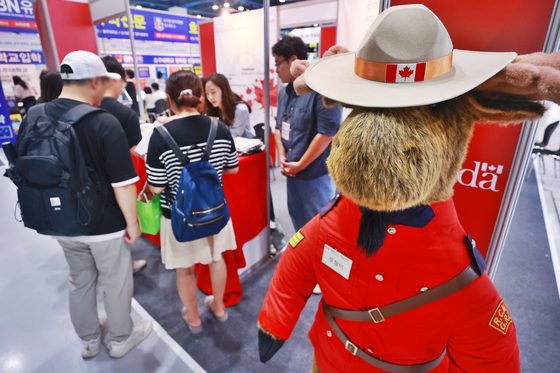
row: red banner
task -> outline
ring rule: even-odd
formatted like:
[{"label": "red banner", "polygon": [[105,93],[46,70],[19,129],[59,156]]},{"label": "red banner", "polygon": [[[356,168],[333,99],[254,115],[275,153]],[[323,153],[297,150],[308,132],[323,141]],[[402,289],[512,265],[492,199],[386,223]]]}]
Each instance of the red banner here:
[{"label": "red banner", "polygon": [[0,27],[22,28],[27,29],[37,29],[37,25],[35,22],[21,21],[12,20],[0,19]]},{"label": "red banner", "polygon": [[[420,1],[392,0],[391,6],[418,3],[426,5],[438,16],[447,29],[456,49],[499,52],[504,51],[514,51],[520,54],[524,54],[542,51],[555,1],[551,0],[473,0],[466,2],[453,2],[442,0],[428,0]],[[498,126],[477,124],[468,154],[456,184],[454,200],[461,223],[476,241],[479,251],[486,256],[497,219],[521,131],[521,125]]]}]

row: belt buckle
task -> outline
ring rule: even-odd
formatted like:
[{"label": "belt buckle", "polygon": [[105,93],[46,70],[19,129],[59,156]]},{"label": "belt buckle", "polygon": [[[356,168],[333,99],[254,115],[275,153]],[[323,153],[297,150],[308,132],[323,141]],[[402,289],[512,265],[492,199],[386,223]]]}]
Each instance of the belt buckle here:
[{"label": "belt buckle", "polygon": [[355,356],[356,355],[358,351],[358,347],[355,345],[349,340],[347,340],[345,344],[345,348],[353,355]]},{"label": "belt buckle", "polygon": [[368,310],[368,312],[374,322],[375,323],[379,323],[385,321],[385,319],[379,308],[376,308]]}]

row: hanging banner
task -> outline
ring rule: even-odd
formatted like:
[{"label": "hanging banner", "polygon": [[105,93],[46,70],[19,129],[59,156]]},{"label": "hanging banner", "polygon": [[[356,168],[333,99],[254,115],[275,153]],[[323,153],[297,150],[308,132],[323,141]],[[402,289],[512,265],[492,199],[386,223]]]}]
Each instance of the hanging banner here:
[{"label": "hanging banner", "polygon": [[[200,64],[200,57],[169,56],[155,56],[137,55],[137,62],[140,64],[150,64],[173,65],[189,65]],[[114,54],[110,54],[122,64],[133,64],[133,59],[132,55]]]},{"label": "hanging banner", "polygon": [[0,31],[6,32],[27,33],[32,33],[37,34],[38,32],[33,11],[33,3],[29,0],[0,0]]},{"label": "hanging banner", "polygon": [[42,52],[32,52],[10,51],[0,51],[0,64],[45,64],[44,56]]},{"label": "hanging banner", "polygon": [[16,138],[12,125],[10,117],[9,108],[2,88],[0,85],[0,144],[8,141],[14,143]]},{"label": "hanging banner", "polygon": [[[199,44],[198,19],[194,17],[188,17],[177,15],[131,9],[133,21],[134,36],[135,40],[179,42]],[[96,26],[98,37],[103,38],[129,39],[128,21],[126,16],[123,17],[114,19]]]},{"label": "hanging banner", "polygon": [[379,0],[339,0],[338,7],[338,12],[337,33],[336,44],[343,46],[352,51],[356,51],[361,43],[362,39],[369,27],[377,16],[379,12]]},{"label": "hanging banner", "polygon": [[[214,18],[214,28],[216,67],[217,71],[227,77],[232,89],[236,93],[252,107],[252,112],[250,117],[252,126],[264,122],[265,115],[264,106],[264,57],[263,53],[264,47],[264,9],[260,9],[230,15],[227,19],[220,17]],[[271,116],[275,115],[277,103],[277,90],[273,56],[270,50],[270,96]],[[277,42],[277,34],[273,31],[277,29],[277,7],[270,8],[270,48]],[[271,119],[271,124],[275,123]]]}]

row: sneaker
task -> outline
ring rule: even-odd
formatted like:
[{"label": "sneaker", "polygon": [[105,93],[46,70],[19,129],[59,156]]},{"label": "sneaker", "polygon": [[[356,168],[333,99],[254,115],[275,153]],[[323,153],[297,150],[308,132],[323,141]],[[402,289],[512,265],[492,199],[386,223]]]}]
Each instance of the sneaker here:
[{"label": "sneaker", "polygon": [[91,358],[95,356],[99,353],[102,342],[107,332],[108,328],[108,322],[106,317],[99,317],[99,321],[101,325],[101,335],[95,339],[88,341],[82,340],[82,351],[81,353],[83,358]]},{"label": "sneaker", "polygon": [[109,353],[110,357],[115,358],[120,358],[127,354],[131,349],[140,343],[149,336],[152,330],[152,320],[142,320],[134,324],[132,332],[129,337],[129,338],[123,341],[119,342],[112,341],[107,344],[107,348],[109,349]]},{"label": "sneaker", "polygon": [[147,261],[143,259],[139,259],[141,260],[132,260],[132,265],[133,273],[135,273],[141,270],[146,267],[147,263]]}]

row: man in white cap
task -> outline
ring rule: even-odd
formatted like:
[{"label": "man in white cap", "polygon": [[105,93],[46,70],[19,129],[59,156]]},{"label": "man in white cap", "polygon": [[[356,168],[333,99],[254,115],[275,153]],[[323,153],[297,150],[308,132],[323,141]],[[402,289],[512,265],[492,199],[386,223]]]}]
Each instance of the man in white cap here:
[{"label": "man in white cap", "polygon": [[[69,277],[69,304],[71,320],[76,331],[83,342],[82,355],[86,359],[98,354],[106,332],[109,338],[107,346],[111,357],[120,358],[148,336],[153,328],[150,320],[142,320],[134,325],[130,316],[133,286],[130,245],[141,235],[137,219],[135,183],[138,179],[132,162],[126,137],[117,119],[105,111],[95,111],[84,116],[72,125],[84,160],[94,182],[99,182],[106,196],[100,202],[104,204],[102,219],[84,235],[53,236],[61,245],[70,268]],[[44,114],[55,120],[59,120],[71,110],[79,106],[99,106],[107,89],[112,84],[111,79],[120,80],[121,76],[107,71],[102,61],[97,55],[83,51],[76,51],[68,54],[61,63],[61,75],[64,85],[59,98],[44,105]],[[103,289],[107,319],[99,318],[97,310],[96,286],[99,281]],[[24,132],[29,116],[21,124],[20,135]]]}]

